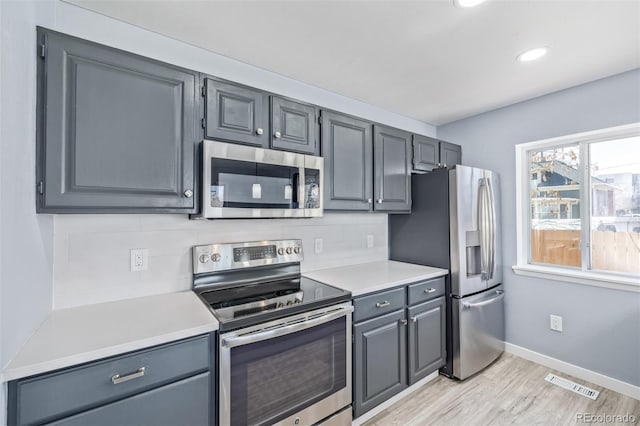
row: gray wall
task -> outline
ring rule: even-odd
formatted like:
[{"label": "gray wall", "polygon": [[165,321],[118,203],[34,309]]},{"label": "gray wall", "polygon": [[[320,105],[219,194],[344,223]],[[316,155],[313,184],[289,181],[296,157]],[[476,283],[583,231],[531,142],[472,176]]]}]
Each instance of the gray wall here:
[{"label": "gray wall", "polygon": [[[49,3],[26,3],[0,1],[0,27],[2,31],[0,42],[0,112],[0,193],[1,197],[0,224],[0,367],[5,365],[50,312],[52,304],[53,217],[35,215],[35,80],[36,72],[35,61],[36,23],[45,25],[51,23],[53,9]],[[6,390],[3,386],[0,396],[3,408]],[[4,424],[5,409],[0,414],[0,424]]]},{"label": "gray wall", "polygon": [[[515,144],[636,122],[640,121],[640,69],[634,70],[438,127],[438,138],[462,144],[464,164],[495,170],[501,175],[502,195],[504,281],[506,286],[506,339],[510,343],[640,386],[640,294],[598,287],[528,277],[514,274],[511,268],[516,262]],[[562,315],[564,332],[560,333],[549,330],[549,314]]]}]

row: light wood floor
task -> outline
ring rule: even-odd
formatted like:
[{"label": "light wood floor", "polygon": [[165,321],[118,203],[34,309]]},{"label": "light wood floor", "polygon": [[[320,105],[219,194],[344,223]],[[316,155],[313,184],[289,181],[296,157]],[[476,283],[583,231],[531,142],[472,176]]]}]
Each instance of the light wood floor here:
[{"label": "light wood floor", "polygon": [[[515,356],[505,353],[491,366],[472,378],[459,382],[441,376],[409,396],[393,405],[370,420],[363,426],[448,425],[566,425],[585,424],[576,419],[576,413],[589,413],[593,415],[620,415],[629,414],[635,416],[635,421],[630,423],[616,423],[610,421],[606,424],[640,425],[640,401],[589,383]],[[544,381],[545,375],[552,372],[601,392],[598,399],[594,401]]]}]

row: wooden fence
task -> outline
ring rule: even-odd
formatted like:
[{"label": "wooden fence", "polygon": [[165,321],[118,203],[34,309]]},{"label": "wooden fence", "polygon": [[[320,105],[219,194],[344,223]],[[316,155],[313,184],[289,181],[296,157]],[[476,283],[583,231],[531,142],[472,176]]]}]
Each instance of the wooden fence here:
[{"label": "wooden fence", "polygon": [[[592,269],[597,270],[610,270],[621,272],[640,274],[640,233],[630,232],[592,231],[591,243],[592,247]],[[532,246],[532,262],[539,263],[556,264],[580,267],[581,263],[580,236],[580,231],[558,230],[532,230],[531,238]]]}]

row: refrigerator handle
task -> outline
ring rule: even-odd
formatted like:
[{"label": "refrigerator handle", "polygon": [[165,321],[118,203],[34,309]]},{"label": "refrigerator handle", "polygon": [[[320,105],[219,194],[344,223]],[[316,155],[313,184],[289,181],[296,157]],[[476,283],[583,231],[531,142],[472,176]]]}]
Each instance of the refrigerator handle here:
[{"label": "refrigerator handle", "polygon": [[489,252],[489,263],[488,280],[493,279],[495,269],[496,235],[496,221],[495,206],[493,190],[490,179],[488,177],[486,181],[487,186],[488,208],[489,240],[490,247]]},{"label": "refrigerator handle", "polygon": [[495,268],[496,234],[496,217],[493,191],[489,178],[482,178],[479,183],[478,190],[478,225],[480,240],[481,262],[481,276],[483,280],[489,280],[493,279]]}]

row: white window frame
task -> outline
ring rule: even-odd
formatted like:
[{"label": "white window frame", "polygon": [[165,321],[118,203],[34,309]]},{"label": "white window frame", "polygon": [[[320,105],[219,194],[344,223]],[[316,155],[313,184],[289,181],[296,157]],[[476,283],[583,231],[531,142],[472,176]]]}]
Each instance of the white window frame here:
[{"label": "white window frame", "polygon": [[[602,271],[594,271],[558,265],[541,265],[529,263],[530,242],[530,185],[529,152],[555,148],[566,145],[597,142],[640,136],[640,122],[630,124],[575,134],[519,144],[515,146],[516,174],[516,192],[517,264],[512,267],[516,274],[616,289],[636,292],[640,292],[640,278],[630,274]],[[582,265],[586,265],[590,253],[585,244],[589,237],[590,227],[588,220],[590,216],[590,190],[580,187],[581,237]],[[582,148],[587,145],[583,144],[580,147],[580,167],[583,178],[582,182],[588,182],[589,170],[588,150]]]}]

